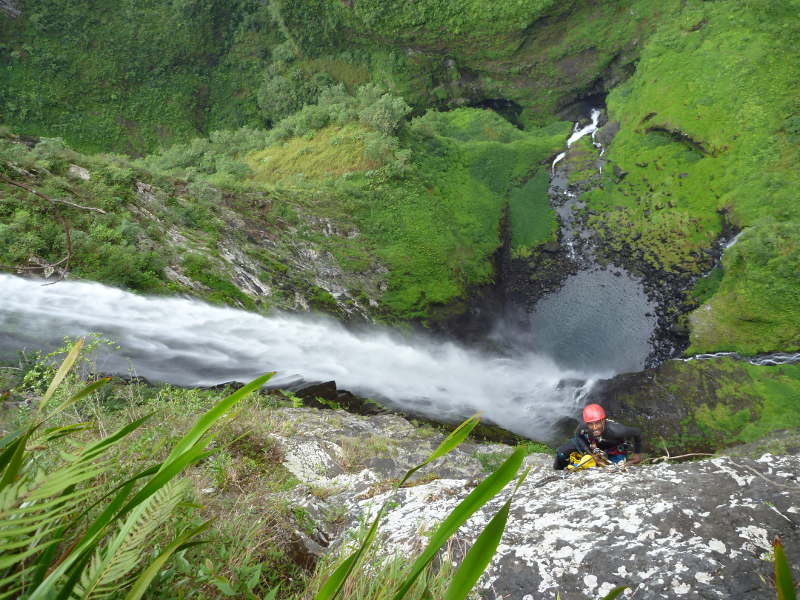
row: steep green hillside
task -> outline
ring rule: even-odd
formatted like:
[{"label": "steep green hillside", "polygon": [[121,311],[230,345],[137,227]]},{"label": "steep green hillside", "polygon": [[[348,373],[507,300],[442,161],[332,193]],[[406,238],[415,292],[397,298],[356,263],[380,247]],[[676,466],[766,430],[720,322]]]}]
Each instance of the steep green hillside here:
[{"label": "steep green hillside", "polygon": [[[262,147],[241,147],[196,141],[148,158],[142,164],[175,175],[205,179],[213,184],[229,180],[236,169],[245,168],[247,180],[277,194],[290,197],[318,219],[329,221],[335,229],[353,234],[335,236],[315,235],[312,242],[335,257],[344,270],[375,270],[380,264],[388,268],[388,286],[380,300],[390,315],[405,319],[421,319],[464,308],[453,305],[475,286],[493,281],[492,257],[501,244],[500,223],[509,194],[539,172],[541,164],[562,146],[569,124],[560,123],[543,130],[520,131],[489,110],[463,109],[447,113],[429,113],[406,124],[402,119],[409,109],[403,101],[365,85],[354,97],[339,87],[324,92],[317,103],[284,120],[267,134]],[[552,237],[552,209],[541,206],[541,195],[538,204],[516,200],[514,214],[529,227],[541,226],[543,233],[529,236],[524,241],[531,248]],[[514,191],[515,196],[529,197],[524,192]]]},{"label": "steep green hillside", "polygon": [[[211,190],[200,204],[187,200],[185,211],[213,209],[218,199],[241,206],[239,189],[259,189],[294,238],[329,254],[339,269],[371,280],[369,298],[379,284],[384,309],[396,317],[423,317],[462,298],[469,288],[492,280],[490,257],[499,244],[497,228],[504,210],[509,214],[512,256],[527,257],[556,236],[556,222],[545,198],[546,174],[536,167],[558,148],[566,132],[559,115],[573,118],[607,98],[609,120],[620,126],[604,157],[610,162],[600,185],[586,195],[586,218],[602,241],[607,259],[686,286],[711,269],[713,248],[723,233],[746,230],[710,278],[701,280],[674,313],[697,307],[689,319],[692,352],[727,349],[748,353],[800,347],[800,251],[797,247],[800,115],[795,83],[800,79],[800,0],[677,0],[521,1],[489,4],[475,1],[337,2],[325,0],[143,3],[96,1],[64,5],[47,0],[27,0],[18,19],[0,16],[0,113],[16,134],[58,136],[80,151],[158,152],[140,166]],[[513,131],[483,113],[455,110],[448,116],[425,111],[466,106],[491,107],[527,131]],[[371,116],[336,95],[355,98],[360,88],[373,90]],[[368,83],[392,92],[384,105]],[[332,236],[325,220],[356,236]],[[321,305],[332,306],[330,294],[309,292]],[[25,230],[8,210],[5,226]],[[8,252],[5,260],[19,261],[24,252]],[[164,254],[155,239],[148,250]]]},{"label": "steep green hillside", "polygon": [[[147,292],[189,291],[210,300],[252,308],[313,308],[343,315],[369,313],[389,320],[440,317],[460,312],[470,289],[493,281],[493,257],[501,243],[500,224],[509,193],[536,173],[541,163],[559,149],[568,127],[566,123],[540,131],[521,132],[490,111],[471,109],[425,115],[405,126],[406,103],[368,86],[352,97],[340,87],[326,92],[320,103],[280,122],[275,129],[219,132],[136,162],[109,155],[87,156],[73,152],[57,140],[46,140],[30,149],[11,136],[0,140],[0,190],[8,196],[0,208],[0,264],[35,274],[68,267],[72,275]],[[525,238],[530,248],[552,237],[552,209],[529,210],[524,200],[515,211],[529,225],[541,218],[544,235]]]},{"label": "steep green hillside", "polygon": [[679,19],[662,24],[643,50],[635,76],[609,94],[609,115],[622,125],[607,155],[618,175],[611,168],[604,187],[589,194],[592,221],[613,248],[634,250],[646,264],[676,273],[697,272],[709,265],[703,254],[721,234],[725,221],[745,230],[741,243],[726,254],[720,288],[693,316],[692,351],[727,349],[749,352],[800,348],[800,254],[797,243],[800,208],[796,201],[800,181],[797,122],[800,111],[795,83],[800,77],[800,27],[796,18],[800,2],[699,3],[686,7]]},{"label": "steep green hillside", "polygon": [[322,89],[335,82],[351,88],[372,80],[405,99],[417,109],[487,103],[502,108],[516,120],[539,124],[550,123],[557,112],[573,105],[582,96],[603,93],[628,76],[654,21],[676,14],[680,9],[677,0],[659,4],[638,0],[591,3],[533,0],[504,4],[470,2],[464,5],[433,0],[412,3],[367,1],[352,4],[317,0],[263,2],[248,0],[163,3],[98,0],[64,5],[50,0],[28,0],[17,19],[0,16],[0,111],[5,122],[23,134],[60,136],[82,151],[113,150],[141,154],[215,129],[272,124],[315,100]]},{"label": "steep green hillside", "polygon": [[0,14],[0,114],[21,133],[62,137],[75,147],[88,151],[113,150],[138,153],[215,128],[263,123],[254,96],[273,47],[282,37],[270,21],[266,4],[255,0],[184,2],[171,3],[122,1],[64,2],[33,0],[22,4],[22,17],[14,20]]}]

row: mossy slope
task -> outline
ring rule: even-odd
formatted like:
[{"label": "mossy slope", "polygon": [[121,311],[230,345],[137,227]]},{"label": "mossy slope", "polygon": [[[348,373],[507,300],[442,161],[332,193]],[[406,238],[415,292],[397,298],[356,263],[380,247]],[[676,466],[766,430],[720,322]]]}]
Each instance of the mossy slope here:
[{"label": "mossy slope", "polygon": [[724,277],[716,295],[693,316],[692,352],[731,348],[746,353],[778,349],[796,349],[800,343],[800,314],[797,301],[798,254],[795,241],[800,212],[796,199],[800,176],[795,166],[800,156],[793,122],[800,110],[794,90],[800,73],[800,30],[796,27],[797,2],[688,2],[679,18],[663,22],[645,46],[635,76],[609,94],[609,117],[622,125],[607,155],[617,173],[610,169],[604,188],[588,194],[589,208],[597,214],[590,220],[613,251],[631,250],[644,265],[676,274],[700,273],[711,265],[707,252],[728,224],[747,230],[740,245],[731,249],[723,264]]},{"label": "mossy slope", "polygon": [[621,375],[600,385],[594,397],[605,405],[615,420],[642,427],[646,433],[651,453],[659,453],[665,444],[673,454],[693,450],[712,451],[742,443],[752,442],[775,430],[800,427],[800,365],[761,367],[729,358],[685,362],[669,361],[660,367],[633,374]]}]

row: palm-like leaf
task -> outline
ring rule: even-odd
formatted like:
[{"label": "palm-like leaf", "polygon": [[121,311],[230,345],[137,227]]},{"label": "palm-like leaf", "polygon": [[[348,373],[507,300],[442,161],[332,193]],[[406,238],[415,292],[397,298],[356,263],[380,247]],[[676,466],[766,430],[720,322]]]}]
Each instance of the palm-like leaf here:
[{"label": "palm-like leaf", "polygon": [[[213,436],[206,434],[212,425],[230,414],[230,409],[248,394],[262,386],[272,374],[260,377],[217,404],[181,439],[163,463],[151,465],[103,495],[102,476],[110,470],[112,464],[102,458],[104,454],[145,422],[148,416],[129,424],[110,436],[82,448],[66,437],[71,453],[60,452],[60,467],[46,472],[37,465],[38,448],[87,428],[84,423],[46,428],[41,427],[54,416],[107,383],[105,379],[88,385],[53,408],[49,406],[78,357],[81,341],[71,349],[37,408],[33,423],[0,439],[0,599],[26,597],[32,600],[106,597],[131,582],[134,572],[150,548],[153,532],[168,518],[185,490],[184,485],[174,482],[182,470],[209,455],[204,449]],[[194,543],[188,540],[206,528],[207,524],[177,538],[139,578],[131,592],[131,598],[138,598],[171,554]],[[99,507],[99,514],[88,524],[85,519]],[[72,544],[66,551],[58,544],[67,538]],[[116,525],[117,531],[109,538],[109,534]],[[140,481],[144,484],[136,491]]]},{"label": "palm-like leaf", "polygon": [[130,576],[143,560],[145,554],[150,548],[151,538],[155,531],[166,522],[186,491],[186,484],[172,481],[168,483],[133,509],[117,533],[105,547],[96,551],[88,567],[84,572],[78,584],[73,591],[73,597],[85,600],[105,598],[117,592],[129,582]]}]

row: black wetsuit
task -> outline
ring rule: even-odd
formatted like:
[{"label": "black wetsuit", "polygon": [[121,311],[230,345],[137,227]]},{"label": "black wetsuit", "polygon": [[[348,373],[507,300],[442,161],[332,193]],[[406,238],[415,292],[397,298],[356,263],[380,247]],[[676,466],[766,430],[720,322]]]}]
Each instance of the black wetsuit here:
[{"label": "black wetsuit", "polygon": [[627,454],[629,447],[625,442],[632,441],[633,445],[633,453],[640,453],[642,445],[640,428],[626,426],[606,418],[604,430],[600,437],[594,439],[585,423],[579,424],[572,439],[557,449],[554,465],[554,469],[559,470],[563,469],[568,465],[569,455],[573,452],[585,453],[591,447],[598,448],[609,454]]}]

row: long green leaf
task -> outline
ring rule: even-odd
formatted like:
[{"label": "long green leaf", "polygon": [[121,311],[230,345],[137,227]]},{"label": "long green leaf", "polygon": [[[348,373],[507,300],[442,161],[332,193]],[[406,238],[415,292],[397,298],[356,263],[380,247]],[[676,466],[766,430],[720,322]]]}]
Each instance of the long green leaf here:
[{"label": "long green leaf", "polygon": [[191,464],[198,462],[216,453],[218,449],[207,451],[203,450],[206,444],[200,443],[195,447],[184,453],[167,465],[163,466],[153,478],[145,484],[141,490],[119,511],[118,517],[123,515],[153,494],[166,484]]},{"label": "long green leaf", "polygon": [[449,514],[432,535],[428,545],[412,566],[410,573],[406,580],[400,587],[395,595],[393,600],[402,600],[405,595],[428,564],[432,561],[436,554],[457,529],[473,514],[496,495],[510,481],[514,478],[525,456],[525,449],[521,447],[515,450],[495,471],[480,484]]},{"label": "long green leaf", "polygon": [[143,595],[154,578],[166,562],[173,554],[186,545],[187,541],[208,529],[214,520],[209,520],[198,527],[178,537],[166,548],[159,555],[140,575],[127,595],[125,600],[139,600]]},{"label": "long green leaf", "polygon": [[355,551],[344,561],[340,564],[334,572],[330,575],[314,598],[314,600],[329,600],[334,598],[339,592],[354,566],[356,561],[360,555],[359,551]]},{"label": "long green leaf", "polygon": [[264,596],[263,600],[274,600],[279,590],[280,586],[278,586],[269,591],[266,596]]},{"label": "long green leaf", "polygon": [[788,563],[780,538],[776,537],[773,543],[774,557],[774,576],[778,600],[796,600],[796,595],[791,573],[791,569]]},{"label": "long green leaf", "polygon": [[[376,537],[378,526],[385,513],[392,494],[391,494],[380,508],[367,533],[358,548],[346,559],[336,569],[328,578],[313,600],[332,600],[339,594],[349,576],[352,572],[361,556],[367,551]],[[423,462],[409,470],[405,475],[393,488],[393,493],[402,485],[417,471],[434,460],[448,453],[463,442],[479,421],[479,415],[474,415],[460,425],[443,440],[440,444]]]},{"label": "long green leaf", "polygon": [[5,555],[0,558],[0,569],[5,569],[12,565],[13,565],[44,549],[49,545],[57,543],[60,540],[49,540],[41,545],[30,548],[24,552],[14,555]]},{"label": "long green leaf", "polygon": [[428,463],[440,457],[445,455],[461,444],[480,421],[480,414],[475,414],[462,423],[446,437],[434,451],[430,455],[425,462]]},{"label": "long green leaf", "polygon": [[76,566],[69,580],[68,584],[63,586],[61,592],[66,590],[69,594],[79,578],[74,573],[79,570],[80,565],[86,563],[91,556],[91,552],[105,529],[113,520],[113,516],[130,494],[134,482],[130,482],[121,489],[113,500],[95,520],[73,550],[65,557],[63,561],[44,578],[44,576],[50,569],[52,558],[42,557],[37,570],[36,585],[31,587],[31,593],[28,600],[37,600],[51,597],[56,583],[71,567]]},{"label": "long green leaf", "polygon": [[[30,428],[15,444],[6,449],[6,452],[13,450],[8,458],[7,463],[3,472],[3,476],[0,480],[0,491],[16,480],[23,463],[27,441],[33,431]],[[5,460],[5,452],[3,457]]]},{"label": "long green leaf", "polygon": [[38,406],[37,413],[37,420],[39,415],[41,415],[49,401],[73,366],[77,359],[84,342],[84,338],[80,338],[73,345],[67,356],[60,366]]},{"label": "long green leaf", "polygon": [[[129,501],[113,515],[108,509],[97,519],[70,554],[41,583],[32,593],[28,600],[43,600],[50,597],[58,580],[75,565],[75,569],[88,560],[104,529],[154,493],[189,465],[202,460],[216,451],[203,452],[204,447],[213,437],[203,438],[203,434],[234,405],[253,391],[264,385],[275,373],[269,373],[259,377],[218,403],[200,418],[191,431],[181,439],[164,462],[156,475]],[[68,581],[59,592],[59,597],[65,593],[70,593],[77,580],[74,568]],[[110,444],[108,437],[95,446],[94,451],[98,453]],[[135,422],[114,435],[122,438],[123,431],[129,432],[141,423]],[[82,457],[92,456],[92,452],[86,452]]]},{"label": "long green leaf", "polygon": [[43,432],[42,436],[47,442],[51,442],[62,437],[78,432],[93,429],[95,425],[91,422],[82,422],[69,425],[49,428]]},{"label": "long green leaf", "polygon": [[144,424],[148,419],[152,417],[153,413],[150,413],[124,426],[110,436],[104,438],[98,442],[82,451],[80,456],[84,460],[91,460],[104,452],[114,444],[134,431]]},{"label": "long green leaf", "polygon": [[442,441],[439,445],[423,462],[409,470],[395,487],[395,489],[400,487],[415,473],[422,468],[436,459],[445,455],[454,449],[465,440],[481,419],[477,413],[462,423]]},{"label": "long green leaf", "polygon": [[602,600],[613,600],[622,594],[629,586],[619,586],[611,590]]},{"label": "long green leaf", "polygon": [[163,464],[162,468],[166,468],[170,462],[194,446],[212,425],[219,419],[233,406],[254,391],[261,388],[275,373],[271,372],[260,376],[219,402],[202,416],[187,434],[176,444]]},{"label": "long green leaf", "polygon": [[475,541],[451,580],[445,596],[445,600],[464,600],[468,595],[494,555],[506,525],[512,500],[508,500],[494,516]]},{"label": "long green leaf", "polygon": [[8,434],[0,440],[0,450],[5,448],[23,434],[26,430],[25,428],[21,428]]},{"label": "long green leaf", "polygon": [[445,600],[464,600],[468,595],[492,559],[505,529],[514,495],[526,478],[530,470],[529,467],[519,478],[511,496],[486,526],[468,552],[452,579],[445,596]]}]

